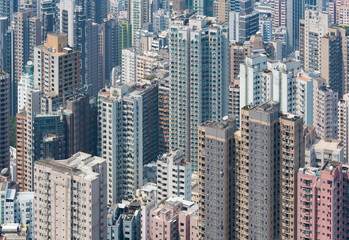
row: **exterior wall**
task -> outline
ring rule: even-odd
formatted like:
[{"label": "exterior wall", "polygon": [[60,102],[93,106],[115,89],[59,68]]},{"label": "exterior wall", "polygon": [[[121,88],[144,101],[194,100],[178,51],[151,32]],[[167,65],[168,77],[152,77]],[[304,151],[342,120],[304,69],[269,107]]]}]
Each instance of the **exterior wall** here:
[{"label": "exterior wall", "polygon": [[[170,51],[170,76],[171,80],[170,87],[170,149],[173,150],[180,148],[187,157],[193,163],[193,171],[197,172],[198,158],[198,125],[207,120],[219,121],[228,113],[228,99],[229,57],[227,36],[227,32],[219,25],[209,27],[205,26],[206,18],[199,16],[189,20],[189,25],[184,25],[184,23],[172,24],[170,27],[170,37],[169,41]],[[211,74],[206,74],[203,66],[208,66],[218,69]],[[177,53],[178,51],[184,52],[180,57]],[[209,96],[208,91],[212,92],[212,97]],[[191,48],[198,49],[191,52]]]},{"label": "exterior wall", "polygon": [[34,204],[35,218],[34,223],[35,235],[35,239],[45,238],[46,239],[50,238],[69,239],[73,238],[94,239],[106,239],[107,223],[107,198],[106,189],[107,182],[106,173],[106,160],[79,152],[70,159],[55,161],[48,159],[38,161],[35,165],[35,189],[36,200]]},{"label": "exterior wall", "polygon": [[313,102],[314,106],[313,107],[313,123],[318,137],[327,140],[333,139],[337,139],[338,135],[338,93],[327,87],[324,79],[320,78],[314,78],[314,89],[313,98],[314,96]]},{"label": "exterior wall", "polygon": [[1,103],[0,110],[0,127],[1,125],[0,132],[0,169],[9,168],[10,166],[10,129],[9,123],[10,119],[10,100],[9,102],[10,96],[10,75],[5,72],[0,70],[0,100],[2,104]]},{"label": "exterior wall", "polygon": [[19,185],[19,190],[22,191],[29,191],[29,187],[28,185],[26,173],[28,170],[29,164],[26,164],[27,156],[27,117],[26,112],[22,111],[16,115],[16,181]]},{"label": "exterior wall", "polygon": [[181,150],[177,150],[177,151],[166,153],[160,157],[157,161],[157,177],[158,193],[158,197],[157,201],[160,202],[170,197],[181,197],[186,200],[191,201],[191,176],[192,172],[191,165],[185,158],[182,154]]},{"label": "exterior wall", "polygon": [[344,239],[347,234],[343,229],[346,219],[342,213],[343,209],[343,203],[347,200],[343,200],[344,190],[343,186],[344,184],[343,180],[347,178],[347,167],[343,168],[341,163],[328,161],[322,168],[300,168],[298,175],[298,229],[298,236],[302,239],[321,239],[325,238],[336,239]]}]

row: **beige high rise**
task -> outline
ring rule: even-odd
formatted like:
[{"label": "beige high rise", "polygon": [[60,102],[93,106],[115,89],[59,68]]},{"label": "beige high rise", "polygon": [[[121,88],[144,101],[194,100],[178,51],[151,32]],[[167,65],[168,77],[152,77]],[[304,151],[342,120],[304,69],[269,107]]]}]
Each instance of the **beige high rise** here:
[{"label": "beige high rise", "polygon": [[235,141],[237,148],[236,183],[236,194],[235,198],[236,204],[236,216],[235,239],[243,240],[254,239],[297,239],[297,170],[304,165],[304,152],[303,119],[299,117],[289,114],[280,114],[279,105],[277,102],[270,102],[259,106],[250,108],[246,107],[241,110],[241,130],[235,134]]},{"label": "beige high rise", "polygon": [[79,53],[68,47],[68,40],[66,34],[52,33],[47,35],[47,40],[44,45],[35,47],[34,54],[34,72],[35,86],[40,87],[45,94],[49,93],[53,95],[63,97],[66,99],[73,95],[73,92],[79,88],[80,84],[80,66]]},{"label": "beige high rise", "polygon": [[51,159],[41,160],[35,163],[35,182],[34,180],[35,190],[34,219],[35,239],[54,239],[58,240],[67,239],[92,239],[94,240],[107,239],[107,168],[105,160],[85,153],[79,152],[74,155],[70,158],[65,160],[53,160]]}]

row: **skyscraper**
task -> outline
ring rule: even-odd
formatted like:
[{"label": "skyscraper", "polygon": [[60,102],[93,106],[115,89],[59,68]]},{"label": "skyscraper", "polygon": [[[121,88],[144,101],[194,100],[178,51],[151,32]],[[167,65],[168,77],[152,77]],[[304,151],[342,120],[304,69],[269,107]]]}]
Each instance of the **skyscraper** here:
[{"label": "skyscraper", "polygon": [[[193,16],[189,21],[188,26],[184,22],[170,25],[170,32],[169,46],[170,66],[170,149],[174,150],[180,147],[186,155],[191,161],[193,165],[193,170],[197,172],[198,156],[198,126],[207,120],[210,120],[219,122],[228,112],[228,92],[229,72],[228,68],[229,60],[227,32],[221,25],[215,24],[208,26],[206,17],[198,16]],[[212,72],[207,70],[212,68]]]},{"label": "skyscraper", "polygon": [[94,155],[98,154],[96,153],[97,142],[97,112],[94,108],[96,107],[94,103],[89,101],[89,97],[85,95],[77,95],[67,100],[66,107],[63,111],[63,114],[65,126],[65,133],[66,145],[65,149],[68,157],[80,151]]},{"label": "skyscraper", "polygon": [[299,49],[304,49],[304,53],[300,52],[301,56],[303,54],[305,55],[300,58],[304,59],[304,68],[306,71],[310,71],[314,70],[317,71],[321,71],[321,60],[322,56],[321,47],[321,39],[324,35],[328,33],[328,29],[331,25],[330,21],[330,17],[327,13],[321,12],[317,10],[308,10],[305,12],[304,29],[304,39],[303,37],[304,42],[298,43],[303,46]]},{"label": "skyscraper", "polygon": [[156,159],[158,152],[158,90],[157,85],[150,84],[141,86],[137,86],[133,83],[122,85],[115,85],[107,89],[101,91],[98,96],[99,107],[98,118],[98,154],[107,160],[108,166],[108,203],[118,203],[125,197],[135,194],[136,190],[143,185],[143,165]]},{"label": "skyscraper", "polygon": [[36,239],[47,239],[51,238],[68,239],[107,239],[107,164],[104,159],[80,152],[65,160],[57,160],[47,159],[38,161],[35,165],[34,171],[35,175],[35,193],[36,199],[34,205],[34,212],[35,218],[34,222],[35,236]]},{"label": "skyscraper", "polygon": [[40,87],[45,94],[51,93],[54,95],[67,99],[72,96],[75,91],[80,87],[80,67],[79,52],[75,51],[71,48],[68,47],[67,34],[51,33],[47,35],[47,40],[43,45],[35,47],[34,66],[34,72],[35,86]]},{"label": "skyscraper", "polygon": [[12,53],[12,49],[11,39],[13,34],[11,34],[10,26],[10,22],[9,18],[5,17],[0,17],[0,68],[10,74],[11,74],[12,68],[11,57]]},{"label": "skyscraper", "polygon": [[55,1],[51,0],[49,1],[45,1],[41,2],[41,15],[42,33],[42,37],[43,41],[45,41],[47,37],[47,34],[51,32],[55,32],[56,30],[57,19],[56,12],[57,11]]},{"label": "skyscraper", "polygon": [[[40,31],[42,29],[30,29],[30,18],[35,14],[31,11],[24,11],[22,12],[18,12],[14,15],[13,28],[13,49],[14,47],[13,56],[13,72],[12,74],[13,82],[11,85],[12,89],[11,90],[11,112],[13,115],[17,113],[17,84],[19,81],[23,70],[25,65],[30,58],[30,48],[35,47],[35,42],[29,35],[37,33],[33,30]],[[31,42],[32,46],[29,46]],[[37,43],[38,46],[41,43]]]},{"label": "skyscraper", "polygon": [[10,75],[3,71],[0,66],[0,100],[2,103],[0,107],[0,117],[1,115],[0,122],[0,169],[9,168],[10,160],[10,152],[9,154],[10,142],[9,122],[10,114],[10,100],[9,102],[10,94]]},{"label": "skyscraper", "polygon": [[321,74],[322,78],[326,79],[327,84],[336,92],[338,92],[338,97],[341,98],[343,94],[347,93],[349,88],[348,82],[349,76],[348,71],[349,61],[348,57],[349,52],[348,51],[349,29],[341,27],[334,26],[329,28],[327,34],[321,38]]},{"label": "skyscraper", "polygon": [[255,34],[259,29],[259,14],[258,12],[254,10],[254,1],[250,0],[241,0],[240,2],[239,23],[239,41],[243,43],[244,42],[249,40],[251,36]]},{"label": "skyscraper", "polygon": [[246,107],[241,110],[241,129],[236,135],[236,140],[238,148],[238,152],[236,170],[236,239],[296,239],[297,237],[297,198],[296,189],[297,183],[296,173],[299,167],[303,166],[304,156],[303,119],[293,115],[283,114],[279,113],[279,104],[275,102],[269,102],[260,106],[250,108]]},{"label": "skyscraper", "polygon": [[343,142],[344,150],[344,158],[346,162],[348,162],[349,156],[349,94],[345,94],[342,99],[339,100],[338,105],[338,139]]},{"label": "skyscraper", "polygon": [[151,22],[151,15],[152,15],[151,11],[150,2],[146,0],[131,0],[130,3],[130,23],[132,26],[132,45],[134,46],[136,39],[135,41],[136,36],[136,32],[140,29],[146,24]]},{"label": "skyscraper", "polygon": [[208,239],[212,240],[225,239],[234,239],[235,203],[235,187],[234,189],[235,167],[236,162],[234,138],[235,128],[235,119],[226,117],[220,123],[208,121],[199,126],[199,133],[200,137],[199,144],[199,164],[198,168],[199,176],[199,219],[200,239]]},{"label": "skyscraper", "polygon": [[337,139],[338,135],[338,93],[332,90],[327,84],[325,79],[319,77],[314,79],[313,104],[313,125],[315,129],[317,136],[326,140]]}]

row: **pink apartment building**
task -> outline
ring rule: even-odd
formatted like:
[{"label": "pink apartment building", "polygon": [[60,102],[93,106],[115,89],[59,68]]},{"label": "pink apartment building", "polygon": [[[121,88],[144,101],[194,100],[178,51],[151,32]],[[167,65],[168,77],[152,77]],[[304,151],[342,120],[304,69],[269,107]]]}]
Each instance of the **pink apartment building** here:
[{"label": "pink apartment building", "polygon": [[327,161],[322,168],[299,168],[298,177],[298,239],[303,240],[338,240],[349,239],[348,224],[348,197],[347,193],[349,184],[348,183],[349,174],[347,166],[342,166],[341,162]]},{"label": "pink apartment building", "polygon": [[164,203],[160,204],[156,207],[150,212],[150,239],[155,240],[169,240],[174,239],[195,240],[199,240],[198,220],[197,211],[197,205],[192,202],[183,200],[180,198],[170,198]]}]

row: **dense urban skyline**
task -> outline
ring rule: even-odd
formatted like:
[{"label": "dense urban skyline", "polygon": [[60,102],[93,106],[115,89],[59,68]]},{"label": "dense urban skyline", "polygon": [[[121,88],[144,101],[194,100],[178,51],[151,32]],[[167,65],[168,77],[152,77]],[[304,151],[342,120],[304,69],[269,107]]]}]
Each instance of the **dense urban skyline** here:
[{"label": "dense urban skyline", "polygon": [[349,238],[349,0],[0,0],[0,203],[0,239],[13,239],[174,240],[313,240],[318,239],[343,240]]}]

